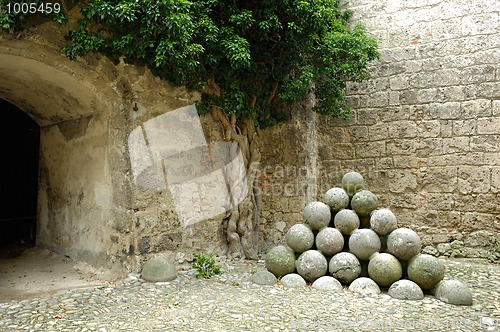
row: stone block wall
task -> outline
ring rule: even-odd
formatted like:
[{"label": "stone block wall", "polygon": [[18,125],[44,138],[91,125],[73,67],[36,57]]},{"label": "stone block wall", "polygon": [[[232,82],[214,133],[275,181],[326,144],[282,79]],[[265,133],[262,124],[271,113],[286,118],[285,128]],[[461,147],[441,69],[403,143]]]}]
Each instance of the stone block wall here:
[{"label": "stone block wall", "polygon": [[354,12],[354,19],[362,21],[368,32],[379,40],[381,59],[372,66],[372,79],[366,82],[348,85],[349,102],[355,110],[353,118],[347,121],[318,118],[318,140],[319,194],[340,182],[342,173],[348,170],[357,170],[363,174],[370,189],[381,197],[383,205],[392,209],[399,218],[400,225],[411,227],[419,233],[428,252],[459,257],[480,257],[498,260],[500,255],[500,2],[490,1],[448,0],[389,0],[385,1],[351,0],[348,5]]}]

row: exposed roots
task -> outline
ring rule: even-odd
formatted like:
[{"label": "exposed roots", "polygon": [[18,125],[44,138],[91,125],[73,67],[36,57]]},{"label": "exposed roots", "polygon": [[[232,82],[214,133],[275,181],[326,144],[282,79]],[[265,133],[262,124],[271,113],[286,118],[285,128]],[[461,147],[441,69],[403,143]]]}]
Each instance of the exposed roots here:
[{"label": "exposed roots", "polygon": [[[236,116],[233,114],[230,118],[218,107],[213,106],[211,110],[212,116],[221,123],[224,138],[228,141],[232,141],[231,148],[231,159],[234,160],[240,151],[243,157],[246,174],[246,179],[245,183],[240,183],[235,187],[240,191],[248,190],[244,198],[237,206],[233,206],[231,210],[226,232],[229,246],[229,256],[236,258],[258,259],[257,248],[258,236],[257,232],[259,220],[261,201],[257,175],[258,170],[256,166],[260,163],[261,158],[260,151],[258,144],[258,132],[252,120],[248,119],[244,121],[242,129],[237,126],[236,121]],[[237,184],[238,179],[230,179],[231,183]],[[234,174],[243,174],[238,171]]]}]

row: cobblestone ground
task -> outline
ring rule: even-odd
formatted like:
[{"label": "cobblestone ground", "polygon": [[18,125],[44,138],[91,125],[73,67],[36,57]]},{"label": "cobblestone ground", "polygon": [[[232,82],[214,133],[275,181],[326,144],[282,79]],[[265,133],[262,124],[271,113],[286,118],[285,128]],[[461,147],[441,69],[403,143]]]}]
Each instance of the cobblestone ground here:
[{"label": "cobblestone ground", "polygon": [[194,277],[195,271],[185,265],[179,272],[179,276],[172,282],[148,283],[135,276],[108,285],[91,288],[67,290],[48,297],[5,303],[0,303],[0,330],[5,331],[211,331],[434,331],[500,331],[500,265],[480,264],[469,261],[447,261],[445,279],[457,278],[470,286],[474,296],[473,306],[454,306],[442,302],[429,295],[420,301],[404,301],[393,299],[386,294],[369,297],[362,297],[346,290],[342,292],[323,292],[307,287],[299,289],[255,285],[248,281],[252,271],[263,269],[263,262],[222,262],[225,274],[207,280],[199,280]]}]

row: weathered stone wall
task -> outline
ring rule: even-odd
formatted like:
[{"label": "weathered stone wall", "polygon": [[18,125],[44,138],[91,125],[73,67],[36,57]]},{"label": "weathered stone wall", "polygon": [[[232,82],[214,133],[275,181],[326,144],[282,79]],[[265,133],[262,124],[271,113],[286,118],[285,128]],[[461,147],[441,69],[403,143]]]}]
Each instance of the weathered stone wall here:
[{"label": "weathered stone wall", "polygon": [[370,189],[382,198],[383,205],[392,209],[399,218],[400,225],[411,227],[419,233],[428,252],[445,255],[498,259],[500,255],[500,29],[500,3],[495,1],[443,0],[390,0],[386,1],[350,0],[349,6],[366,27],[368,32],[379,40],[381,58],[372,68],[372,79],[365,83],[348,85],[349,102],[356,109],[353,119],[347,122],[322,118],[319,122],[319,140],[320,194],[331,185],[339,185],[342,172],[353,169],[362,172]]},{"label": "weathered stone wall", "polygon": [[[135,183],[132,175],[129,141],[130,134],[149,120],[183,106],[192,104],[199,98],[199,94],[172,87],[154,76],[146,69],[121,63],[114,65],[104,57],[92,55],[71,62],[60,52],[64,39],[64,31],[55,23],[47,22],[16,37],[0,32],[0,98],[7,100],[31,116],[41,127],[40,173],[37,236],[37,245],[97,265],[109,267],[119,271],[139,271],[144,260],[158,252],[173,252],[181,259],[190,258],[194,252],[212,252],[220,255],[225,253],[226,240],[223,231],[223,214],[211,220],[186,227],[180,225],[170,194],[164,190],[146,190]],[[218,125],[207,116],[201,119],[207,136],[217,140]],[[165,139],[170,140],[169,133],[165,132]]]}]

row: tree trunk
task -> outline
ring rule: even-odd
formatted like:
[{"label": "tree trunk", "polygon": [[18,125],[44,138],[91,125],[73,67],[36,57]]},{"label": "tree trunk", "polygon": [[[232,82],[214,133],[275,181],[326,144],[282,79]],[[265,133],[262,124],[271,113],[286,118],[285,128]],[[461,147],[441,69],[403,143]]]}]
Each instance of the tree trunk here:
[{"label": "tree trunk", "polygon": [[[228,255],[233,258],[239,258],[258,259],[257,247],[258,241],[258,228],[261,202],[260,189],[258,185],[258,168],[261,158],[258,142],[258,131],[252,120],[245,120],[240,130],[236,123],[236,118],[234,114],[230,118],[222,112],[221,108],[213,106],[211,110],[212,116],[221,123],[225,140],[232,142],[231,147],[231,157],[233,161],[241,150],[244,162],[243,166],[235,164],[235,167],[244,167],[246,172],[246,183],[240,183],[236,189],[244,191],[246,187],[247,193],[242,201],[231,209],[226,231],[228,243]],[[234,179],[231,183],[237,183],[238,179]],[[241,174],[241,172],[237,171],[232,174]]]}]

